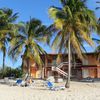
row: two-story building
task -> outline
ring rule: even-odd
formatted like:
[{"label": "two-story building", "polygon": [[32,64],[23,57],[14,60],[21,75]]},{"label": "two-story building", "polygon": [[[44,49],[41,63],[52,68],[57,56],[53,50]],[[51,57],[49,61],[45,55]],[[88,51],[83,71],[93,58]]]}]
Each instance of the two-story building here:
[{"label": "two-story building", "polygon": [[[52,70],[52,66],[57,66],[62,63],[65,62],[67,63],[67,64],[66,64],[62,66],[61,65],[61,70],[62,70],[67,73],[68,71],[68,56],[67,54],[49,54],[45,55],[41,55],[41,57],[44,63],[43,67],[42,65],[41,67],[36,64],[37,63],[33,61],[35,60],[30,60],[30,67],[31,65],[30,70],[31,76],[34,78],[48,78],[50,76],[55,76],[64,78],[65,77],[57,72],[53,71]],[[74,59],[71,63],[71,76],[75,78],[80,79],[88,77],[95,78],[100,78],[100,63],[97,58],[97,56],[93,53],[87,53],[86,56],[82,62],[79,58],[78,60],[78,57],[74,55]],[[26,65],[25,60],[24,58],[23,68],[24,72],[27,72],[28,68],[27,67],[27,63]]]}]

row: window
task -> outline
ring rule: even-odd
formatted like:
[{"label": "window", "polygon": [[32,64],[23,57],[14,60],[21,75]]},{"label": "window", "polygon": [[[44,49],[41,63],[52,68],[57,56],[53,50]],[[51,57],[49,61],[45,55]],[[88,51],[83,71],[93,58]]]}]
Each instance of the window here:
[{"label": "window", "polygon": [[88,65],[88,60],[86,59],[85,58],[82,62],[83,65]]}]

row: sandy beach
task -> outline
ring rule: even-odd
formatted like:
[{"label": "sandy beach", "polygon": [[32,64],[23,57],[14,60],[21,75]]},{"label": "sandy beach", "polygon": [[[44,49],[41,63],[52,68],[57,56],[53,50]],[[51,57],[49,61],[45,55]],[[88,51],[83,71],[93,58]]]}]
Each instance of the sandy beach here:
[{"label": "sandy beach", "polygon": [[[98,83],[89,83],[75,82],[71,82],[71,87],[68,89],[56,91],[52,91],[47,88],[48,87],[43,86],[42,82],[38,81],[35,84],[34,82],[34,86],[27,87],[11,86],[0,84],[0,100],[100,100],[100,85],[99,81]],[[64,83],[62,84],[63,83],[58,84],[58,83],[55,85],[60,85],[60,86],[64,85]]]}]

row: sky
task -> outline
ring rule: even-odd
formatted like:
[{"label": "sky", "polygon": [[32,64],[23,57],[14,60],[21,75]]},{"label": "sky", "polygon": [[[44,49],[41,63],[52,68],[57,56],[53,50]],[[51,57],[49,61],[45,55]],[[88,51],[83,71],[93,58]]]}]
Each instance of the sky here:
[{"label": "sky", "polygon": [[[18,17],[17,22],[22,21],[27,21],[31,18],[29,17],[34,18],[36,18],[42,21],[43,24],[48,26],[49,25],[54,21],[50,19],[48,12],[49,7],[54,5],[55,6],[59,6],[57,7],[61,6],[60,4],[60,0],[0,0],[0,8],[4,7],[9,8],[11,8],[14,12],[15,13],[19,13],[19,19]],[[87,0],[87,7],[95,11],[95,13],[98,19],[99,16],[100,18],[100,10],[96,11],[95,10],[96,6],[99,6],[99,4],[96,4],[96,1],[100,1],[100,0]],[[5,63],[7,66],[11,66],[16,67],[20,66],[22,62],[20,56],[16,62],[12,62],[12,61],[7,55]],[[48,52],[46,53],[50,53],[54,52],[50,49],[50,47],[42,45],[42,47]],[[94,49],[90,47],[86,44],[84,44],[87,49],[88,52],[92,52],[93,50]],[[1,60],[0,62],[0,66],[2,66],[2,54],[0,51],[0,56]],[[93,35],[94,37],[98,37],[94,32]]]}]

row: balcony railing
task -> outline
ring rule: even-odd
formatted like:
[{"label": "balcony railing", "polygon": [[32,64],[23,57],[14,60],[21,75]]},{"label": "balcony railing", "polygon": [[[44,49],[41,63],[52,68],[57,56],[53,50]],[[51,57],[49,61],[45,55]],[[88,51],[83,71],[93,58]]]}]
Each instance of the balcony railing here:
[{"label": "balcony railing", "polygon": [[[54,66],[60,68],[62,68],[62,66],[67,65],[68,65],[68,62],[63,62],[59,64],[55,63],[48,63],[46,67],[50,67]],[[83,64],[81,63],[71,63],[72,66],[81,66]]]}]

